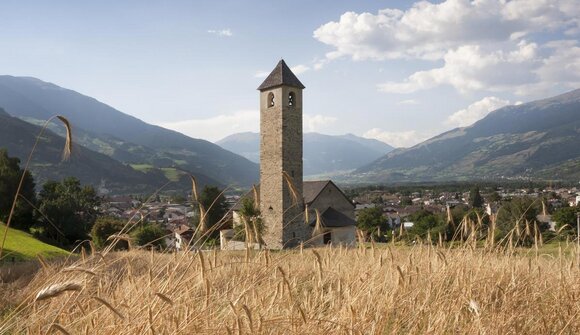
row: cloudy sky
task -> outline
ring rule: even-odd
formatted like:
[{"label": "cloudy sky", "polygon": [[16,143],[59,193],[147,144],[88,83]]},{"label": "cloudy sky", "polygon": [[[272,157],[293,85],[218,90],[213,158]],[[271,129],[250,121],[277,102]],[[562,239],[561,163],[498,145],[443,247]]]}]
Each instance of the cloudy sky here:
[{"label": "cloudy sky", "polygon": [[145,121],[180,131],[190,136],[215,141],[231,133],[259,130],[257,87],[280,59],[284,58],[305,85],[304,130],[332,134],[351,133],[384,141],[395,146],[409,146],[454,127],[469,125],[499,107],[533,100],[580,88],[580,6],[577,0],[522,0],[372,1],[368,0],[218,1],[64,1],[60,0],[40,1],[2,0],[0,4],[0,74],[36,77],[90,96]]}]

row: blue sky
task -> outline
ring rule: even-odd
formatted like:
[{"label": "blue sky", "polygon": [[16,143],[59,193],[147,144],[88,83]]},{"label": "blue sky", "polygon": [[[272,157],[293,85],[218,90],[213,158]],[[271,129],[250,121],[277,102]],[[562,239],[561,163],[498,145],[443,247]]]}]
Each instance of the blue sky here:
[{"label": "blue sky", "polygon": [[501,106],[546,97],[580,87],[580,7],[576,0],[514,0],[507,2],[496,0],[450,0],[434,2],[391,1],[73,1],[39,1],[1,0],[0,5],[0,74],[36,77],[93,97],[139,119],[213,141],[235,132],[258,130],[258,94],[256,88],[280,58],[284,58],[305,85],[305,130],[331,134],[351,133],[385,141],[396,146],[408,146],[456,126],[466,126]]}]

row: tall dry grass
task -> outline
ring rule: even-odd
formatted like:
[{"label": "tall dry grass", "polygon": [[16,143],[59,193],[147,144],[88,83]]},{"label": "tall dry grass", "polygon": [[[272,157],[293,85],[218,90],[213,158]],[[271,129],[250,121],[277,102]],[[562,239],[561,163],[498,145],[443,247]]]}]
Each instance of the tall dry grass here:
[{"label": "tall dry grass", "polygon": [[447,249],[429,245],[412,247],[354,249],[338,248],[307,249],[277,252],[263,251],[179,253],[168,254],[140,251],[90,255],[71,264],[56,264],[42,268],[27,286],[13,292],[13,300],[19,304],[1,318],[0,333],[46,334],[51,333],[88,334],[393,334],[580,334],[580,271],[570,250],[563,250],[558,256],[540,255],[536,257],[466,248]]}]

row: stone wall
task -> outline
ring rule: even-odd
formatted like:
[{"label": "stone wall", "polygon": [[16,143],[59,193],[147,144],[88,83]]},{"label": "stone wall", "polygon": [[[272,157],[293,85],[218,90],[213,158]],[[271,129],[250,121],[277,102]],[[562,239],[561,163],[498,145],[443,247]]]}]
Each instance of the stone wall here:
[{"label": "stone wall", "polygon": [[[302,157],[303,153],[302,120],[302,90],[290,87],[282,86],[260,92],[260,148],[261,152],[260,175],[260,208],[265,227],[263,238],[268,248],[277,249],[296,246],[305,239],[309,238],[308,229],[304,223],[302,195],[303,169]],[[290,190],[290,186],[283,175],[284,170],[291,178],[296,192],[295,196]],[[293,106],[288,106],[288,97],[290,92],[294,92],[295,100]],[[269,106],[269,96],[271,92],[274,96],[274,106]]]}]

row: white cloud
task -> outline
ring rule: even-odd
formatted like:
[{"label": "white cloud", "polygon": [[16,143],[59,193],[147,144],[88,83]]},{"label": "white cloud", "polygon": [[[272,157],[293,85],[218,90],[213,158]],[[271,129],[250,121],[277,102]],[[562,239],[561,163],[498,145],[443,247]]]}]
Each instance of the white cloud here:
[{"label": "white cloud", "polygon": [[231,114],[223,114],[204,119],[193,119],[174,122],[160,123],[160,126],[177,131],[194,138],[201,138],[214,142],[234,133],[252,131],[254,132],[259,131],[259,112],[255,110],[244,110],[235,112]]},{"label": "white cloud", "polygon": [[419,132],[414,130],[393,132],[384,130],[379,128],[372,128],[364,133],[362,137],[368,138],[375,139],[386,143],[394,147],[410,147],[425,140],[428,137],[417,133]]},{"label": "white cloud", "polygon": [[414,3],[409,10],[383,9],[374,14],[346,12],[336,21],[326,23],[314,31],[314,38],[334,48],[326,56],[327,62],[340,57],[347,57],[356,60],[418,59],[436,61],[437,67],[413,73],[402,81],[388,81],[377,86],[380,91],[403,94],[429,89],[443,85],[449,85],[461,92],[484,90],[492,92],[513,92],[519,95],[537,94],[558,85],[568,88],[580,85],[580,50],[577,38],[564,41],[548,41],[553,36],[570,36],[580,34],[580,7],[577,0],[447,0],[440,3],[421,1]]},{"label": "white cloud", "polygon": [[292,72],[296,75],[298,75],[310,70],[310,67],[309,67],[305,65],[302,64],[295,66],[291,68]]},{"label": "white cloud", "polygon": [[387,9],[380,10],[377,14],[348,12],[344,13],[337,22],[329,22],[316,29],[313,34],[314,38],[336,49],[326,56],[330,60],[344,55],[356,60],[372,59],[377,60],[405,58],[441,59],[448,50],[467,44],[496,43],[521,38],[535,32],[552,31],[556,29],[577,30],[580,25],[580,10],[576,0],[517,0],[513,1],[493,0],[449,0],[436,4],[425,1],[416,2],[409,10]]},{"label": "white cloud", "polygon": [[231,37],[233,36],[233,32],[228,28],[224,29],[218,30],[207,30],[208,33],[216,35],[222,37]]},{"label": "white cloud", "polygon": [[419,102],[413,99],[406,99],[408,100],[403,100],[398,102],[399,105],[416,105],[420,104]]},{"label": "white cloud", "polygon": [[509,101],[491,96],[482,99],[469,105],[467,108],[457,111],[448,117],[445,123],[449,125],[460,127],[468,126],[481,119],[491,112],[509,104]]},{"label": "white cloud", "polygon": [[526,85],[532,82],[537,82],[538,78],[534,71],[541,65],[541,61],[537,55],[537,44],[521,41],[513,50],[506,50],[488,51],[478,45],[467,45],[447,52],[444,58],[445,63],[442,67],[429,70],[416,72],[401,82],[389,82],[378,85],[380,91],[391,93],[410,93],[431,88],[442,85],[450,85],[461,92],[486,89],[492,91],[500,91],[515,87]]},{"label": "white cloud", "polygon": [[264,71],[257,71],[254,75],[255,78],[264,78],[268,76],[270,72]]},{"label": "white cloud", "polygon": [[317,132],[331,127],[332,124],[337,121],[337,118],[328,116],[324,116],[319,114],[314,115],[304,114],[303,117],[303,128],[304,132]]}]

